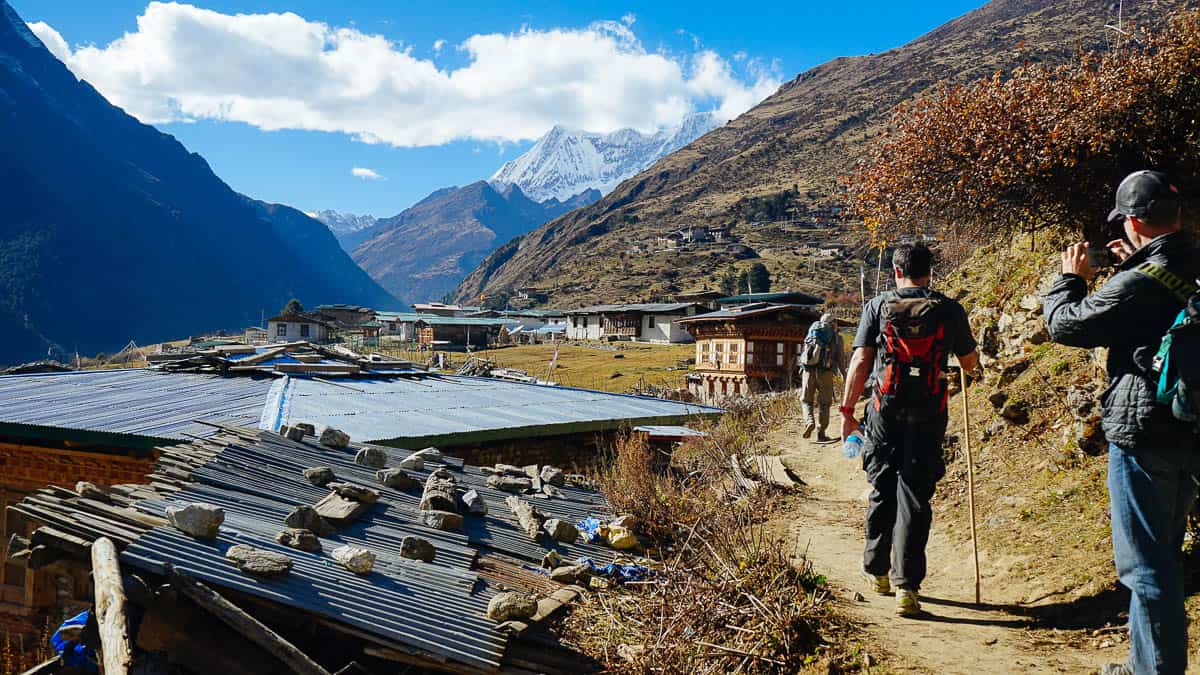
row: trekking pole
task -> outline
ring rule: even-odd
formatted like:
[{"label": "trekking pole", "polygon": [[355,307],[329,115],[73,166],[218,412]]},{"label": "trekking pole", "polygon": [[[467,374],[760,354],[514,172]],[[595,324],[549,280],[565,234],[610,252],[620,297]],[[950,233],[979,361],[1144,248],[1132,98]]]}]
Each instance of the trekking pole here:
[{"label": "trekking pole", "polygon": [[966,371],[960,365],[961,392],[963,404],[963,411],[964,427],[963,432],[967,458],[968,498],[975,582],[975,602],[978,606],[981,602],[981,579],[979,563],[974,496],[973,459],[970,438],[970,422],[968,402]]}]

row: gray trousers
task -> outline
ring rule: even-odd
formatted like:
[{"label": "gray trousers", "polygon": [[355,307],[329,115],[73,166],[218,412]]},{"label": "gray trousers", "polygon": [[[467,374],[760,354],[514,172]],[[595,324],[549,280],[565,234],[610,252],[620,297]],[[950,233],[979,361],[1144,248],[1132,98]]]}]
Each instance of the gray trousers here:
[{"label": "gray trousers", "polygon": [[863,467],[872,486],[865,526],[864,568],[869,574],[880,576],[889,574],[896,587],[917,591],[925,578],[927,565],[925,551],[932,522],[931,500],[937,483],[946,471],[941,448],[946,426],[946,419],[923,422],[886,421],[873,414],[867,415],[863,453]]},{"label": "gray trousers", "polygon": [[814,423],[822,434],[828,426],[830,419],[830,409],[835,393],[835,375],[833,370],[804,368],[802,372],[801,391],[802,410],[805,424]]}]

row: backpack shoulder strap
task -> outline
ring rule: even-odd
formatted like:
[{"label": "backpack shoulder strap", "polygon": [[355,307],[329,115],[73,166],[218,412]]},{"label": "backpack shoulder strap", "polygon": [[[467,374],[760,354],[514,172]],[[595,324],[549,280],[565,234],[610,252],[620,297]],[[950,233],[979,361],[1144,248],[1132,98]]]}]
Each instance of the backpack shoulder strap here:
[{"label": "backpack shoulder strap", "polygon": [[1147,261],[1137,266],[1134,271],[1152,279],[1169,291],[1181,302],[1186,304],[1192,294],[1196,293],[1198,287],[1193,283],[1181,278],[1163,266]]}]

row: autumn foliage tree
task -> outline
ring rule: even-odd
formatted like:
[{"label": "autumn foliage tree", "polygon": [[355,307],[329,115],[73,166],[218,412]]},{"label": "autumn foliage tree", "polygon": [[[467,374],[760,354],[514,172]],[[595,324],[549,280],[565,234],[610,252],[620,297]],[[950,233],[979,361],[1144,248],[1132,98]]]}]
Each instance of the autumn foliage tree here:
[{"label": "autumn foliage tree", "polygon": [[966,85],[940,87],[935,93],[896,109],[889,130],[874,145],[868,159],[860,165],[849,183],[852,207],[878,242],[930,228],[967,234],[978,241],[1055,226],[1092,234],[1102,228],[1118,181],[1130,171],[1151,167],[1172,173],[1188,188],[1200,171],[1200,12],[1184,9],[1162,30],[1132,33],[1122,45],[1104,54],[1082,53],[1074,62],[1056,67],[1029,65]]}]

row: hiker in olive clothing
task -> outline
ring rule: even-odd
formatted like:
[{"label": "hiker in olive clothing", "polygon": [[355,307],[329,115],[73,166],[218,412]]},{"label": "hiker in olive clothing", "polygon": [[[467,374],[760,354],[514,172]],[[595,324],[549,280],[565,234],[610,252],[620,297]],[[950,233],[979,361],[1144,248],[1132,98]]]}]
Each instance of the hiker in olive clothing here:
[{"label": "hiker in olive clothing", "polygon": [[826,313],[810,327],[801,351],[801,392],[802,408],[805,425],[803,437],[807,439],[817,429],[817,440],[823,442],[831,440],[826,434],[835,392],[835,375],[843,374],[844,358],[841,338],[838,333],[836,320],[831,313]]},{"label": "hiker in olive clothing", "polygon": [[1120,582],[1132,591],[1129,613],[1130,654],[1125,664],[1107,664],[1100,672],[1113,675],[1186,672],[1188,648],[1181,547],[1187,518],[1198,492],[1192,475],[1200,468],[1200,450],[1192,426],[1175,421],[1166,406],[1157,403],[1156,355],[1163,337],[1195,288],[1193,282],[1200,273],[1200,260],[1191,237],[1181,230],[1180,191],[1166,174],[1142,170],[1127,177],[1118,188],[1110,222],[1122,224],[1125,237],[1105,245],[1119,261],[1116,274],[1089,296],[1088,283],[1094,276],[1086,242],[1072,245],[1062,253],[1062,274],[1044,298],[1044,313],[1051,339],[1064,345],[1087,348],[1107,347],[1107,388],[1102,396],[1102,426],[1109,444],[1108,475],[1114,560]]},{"label": "hiker in olive clothing", "polygon": [[[883,293],[866,305],[855,339],[841,406],[843,441],[862,426],[862,465],[873,488],[868,505],[863,571],[875,593],[890,594],[893,581],[896,586],[896,612],[904,617],[920,614],[918,592],[926,573],[926,547],[932,521],[930,502],[937,483],[945,472],[942,444],[948,421],[947,365],[951,352],[968,372],[977,368],[978,356],[965,311],[959,303],[931,289],[932,252],[924,244],[898,245],[892,257],[897,290]],[[863,426],[856,418],[855,406],[873,367],[874,383]]]}]

